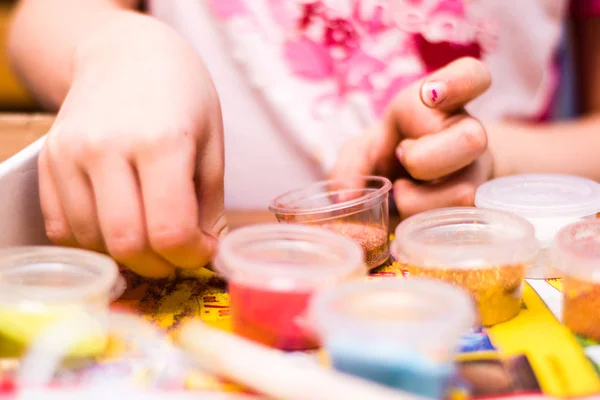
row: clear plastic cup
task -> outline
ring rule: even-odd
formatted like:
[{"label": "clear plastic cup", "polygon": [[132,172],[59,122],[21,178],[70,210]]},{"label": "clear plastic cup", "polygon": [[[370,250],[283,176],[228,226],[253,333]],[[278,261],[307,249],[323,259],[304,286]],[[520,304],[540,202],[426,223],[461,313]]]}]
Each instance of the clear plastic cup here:
[{"label": "clear plastic cup", "polygon": [[70,354],[74,357],[85,357],[99,354],[105,349],[107,339],[103,332],[102,316],[106,314],[111,298],[111,293],[118,283],[118,267],[110,257],[88,251],[76,249],[46,246],[8,248],[0,250],[0,340],[3,353],[19,357],[42,332],[78,315],[98,315],[98,334],[81,341],[71,349]]},{"label": "clear plastic cup", "polygon": [[342,189],[341,183],[336,181],[323,181],[286,193],[272,200],[269,206],[269,210],[274,213],[279,222],[318,225],[322,227],[347,236],[359,243],[365,254],[365,261],[368,267],[372,269],[384,263],[389,258],[389,202],[388,198],[392,185],[387,178],[373,176],[366,176],[355,180],[354,186],[346,186]]},{"label": "clear plastic cup", "polygon": [[269,346],[285,350],[301,350],[314,348],[316,344],[305,324],[304,313],[310,297],[316,288],[335,284],[341,281],[367,275],[360,246],[345,236],[317,227],[288,224],[265,224],[246,227],[231,232],[220,243],[218,253],[214,263],[216,270],[227,279],[231,302],[232,324],[235,332],[245,337]]},{"label": "clear plastic cup", "polygon": [[539,244],[535,238],[533,226],[521,217],[501,211],[465,207],[441,209],[418,214],[405,220],[398,225],[392,248],[392,256],[404,264],[408,274],[444,280],[464,288],[472,295],[477,304],[482,326],[490,326],[511,319],[519,313],[525,272],[538,252]]},{"label": "clear plastic cup", "polygon": [[526,272],[526,278],[536,279],[559,278],[560,274],[551,264],[548,253],[555,236],[562,227],[580,220],[593,219],[600,210],[600,184],[591,180],[575,176],[547,174],[526,174],[495,179],[481,185],[476,194],[475,205],[480,208],[495,209],[510,212],[526,219],[534,225],[536,236],[542,247],[531,269]]},{"label": "clear plastic cup", "polygon": [[475,319],[475,308],[470,296],[462,290],[444,282],[416,278],[350,282],[318,291],[310,302],[309,317],[335,369],[427,397],[442,398],[453,373],[453,354],[457,349],[461,336],[474,327]]},{"label": "clear plastic cup", "polygon": [[554,266],[562,272],[563,296],[562,319],[564,324],[575,333],[596,341],[600,341],[600,219],[591,221],[583,221],[569,225],[560,230],[557,236],[551,253]]}]

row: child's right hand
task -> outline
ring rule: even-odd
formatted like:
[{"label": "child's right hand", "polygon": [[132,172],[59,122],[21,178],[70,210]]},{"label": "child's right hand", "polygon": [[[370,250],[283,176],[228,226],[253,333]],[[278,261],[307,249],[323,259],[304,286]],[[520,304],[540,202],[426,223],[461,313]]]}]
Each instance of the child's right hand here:
[{"label": "child's right hand", "polygon": [[121,49],[110,47],[117,35],[126,33],[108,29],[93,37],[76,51],[72,84],[39,158],[40,198],[48,236],[54,243],[107,252],[118,261],[140,274],[151,277],[166,277],[176,268],[196,268],[206,265],[215,250],[218,236],[226,229],[223,193],[223,138],[221,113],[218,97],[207,72],[193,49],[169,29],[136,33],[140,35],[152,33],[138,42],[148,45]]}]

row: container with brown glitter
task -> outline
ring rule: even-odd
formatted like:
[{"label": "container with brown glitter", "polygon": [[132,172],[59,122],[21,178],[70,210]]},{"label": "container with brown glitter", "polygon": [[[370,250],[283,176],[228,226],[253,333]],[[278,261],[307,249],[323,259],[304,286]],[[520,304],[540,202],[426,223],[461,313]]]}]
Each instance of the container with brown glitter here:
[{"label": "container with brown glitter", "polygon": [[469,292],[477,304],[481,325],[490,326],[509,320],[517,315],[520,309],[525,272],[531,264],[539,249],[539,244],[535,237],[534,227],[525,219],[503,211],[479,209],[471,207],[434,210],[416,215],[405,220],[397,227],[391,249],[393,257],[406,264],[407,274],[443,280],[464,288]]},{"label": "container with brown glitter", "polygon": [[392,186],[390,181],[382,177],[368,176],[353,180],[353,184],[343,184],[338,181],[322,181],[284,194],[271,201],[269,208],[275,215],[278,221],[282,223],[297,223],[311,225],[317,225],[332,231],[348,236],[360,244],[364,252],[366,264],[370,268],[374,268],[384,263],[389,258],[389,206],[388,197]]},{"label": "container with brown glitter", "polygon": [[595,341],[600,341],[600,220],[578,222],[567,226],[560,231],[555,239],[551,254],[553,264],[563,275],[563,299],[562,318],[563,322],[572,332]]}]

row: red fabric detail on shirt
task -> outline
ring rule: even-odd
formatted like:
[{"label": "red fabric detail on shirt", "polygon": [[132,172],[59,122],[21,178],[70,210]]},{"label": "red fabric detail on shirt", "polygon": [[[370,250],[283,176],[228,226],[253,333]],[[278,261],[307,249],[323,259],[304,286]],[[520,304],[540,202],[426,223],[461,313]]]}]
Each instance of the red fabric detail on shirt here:
[{"label": "red fabric detail on shirt", "polygon": [[576,18],[593,18],[600,17],[600,0],[571,0],[570,9],[572,16]]},{"label": "red fabric detail on shirt", "polygon": [[428,73],[436,70],[461,57],[472,57],[481,60],[482,52],[481,46],[476,41],[466,45],[460,45],[447,42],[432,43],[426,40],[421,34],[414,36],[415,45],[422,61],[426,67]]}]

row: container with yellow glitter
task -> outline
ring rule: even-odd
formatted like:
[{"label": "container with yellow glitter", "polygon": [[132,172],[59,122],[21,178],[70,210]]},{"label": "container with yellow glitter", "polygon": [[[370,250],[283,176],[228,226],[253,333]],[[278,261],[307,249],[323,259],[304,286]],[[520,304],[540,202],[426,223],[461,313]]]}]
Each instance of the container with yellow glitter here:
[{"label": "container with yellow glitter", "polygon": [[428,277],[443,280],[464,288],[471,294],[477,304],[481,326],[491,326],[508,320],[519,314],[525,273],[540,248],[535,236],[533,225],[521,217],[501,211],[465,207],[441,209],[418,214],[405,220],[397,227],[391,249],[394,258],[406,264],[406,269],[409,275]]},{"label": "container with yellow glitter", "polygon": [[84,321],[98,325],[94,335],[74,343],[69,355],[75,357],[95,356],[104,350],[107,342],[104,320],[113,291],[118,282],[118,268],[115,262],[107,256],[83,250],[46,246],[18,247],[0,250],[0,356],[19,356],[46,330],[82,315],[94,316]]},{"label": "container with yellow glitter", "polygon": [[526,279],[540,279],[557,278],[561,276],[560,272],[552,266],[549,256],[551,246],[555,236],[562,227],[581,220],[593,220],[600,209],[600,184],[595,181],[576,176],[547,174],[525,174],[498,178],[487,182],[478,187],[475,199],[475,205],[480,208],[493,209],[509,212],[520,216],[526,219],[534,225],[536,237],[540,243],[541,248],[532,267],[526,273]]},{"label": "container with yellow glitter", "polygon": [[389,203],[388,198],[392,185],[388,178],[372,176],[358,177],[351,182],[331,181],[324,181],[291,191],[276,198],[270,203],[269,208],[275,215],[278,221],[284,223],[297,223],[315,225],[344,235],[351,238],[361,246],[363,250],[367,266],[372,269],[384,263],[389,258]]}]

